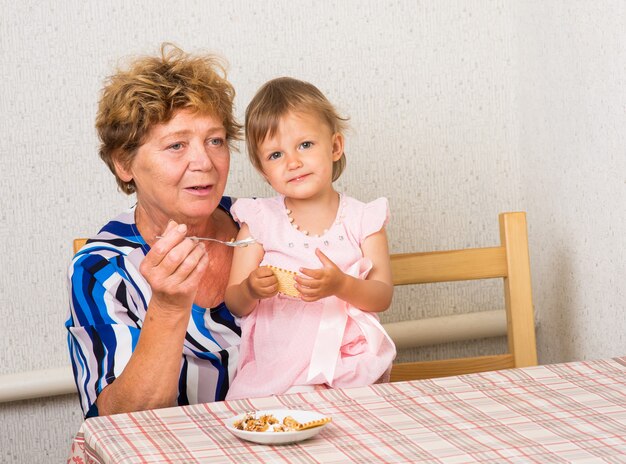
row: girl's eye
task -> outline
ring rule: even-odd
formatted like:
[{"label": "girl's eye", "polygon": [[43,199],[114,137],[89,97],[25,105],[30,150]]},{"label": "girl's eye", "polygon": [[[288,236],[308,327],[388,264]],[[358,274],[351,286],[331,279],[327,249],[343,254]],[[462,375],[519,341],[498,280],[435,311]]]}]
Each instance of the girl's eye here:
[{"label": "girl's eye", "polygon": [[209,139],[209,143],[210,145],[215,147],[219,147],[223,146],[225,142],[223,138],[216,137],[218,138],[213,138]]},{"label": "girl's eye", "polygon": [[311,148],[313,145],[313,143],[309,141],[306,141],[300,144],[300,148],[305,149]]},{"label": "girl's eye", "polygon": [[279,159],[282,155],[282,153],[280,152],[273,152],[268,156],[268,160],[272,160]]}]

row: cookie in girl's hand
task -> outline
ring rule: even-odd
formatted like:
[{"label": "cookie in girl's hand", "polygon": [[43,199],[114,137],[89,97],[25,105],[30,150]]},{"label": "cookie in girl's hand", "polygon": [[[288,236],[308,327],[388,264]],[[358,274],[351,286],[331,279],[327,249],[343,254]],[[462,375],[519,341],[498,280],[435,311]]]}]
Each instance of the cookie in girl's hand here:
[{"label": "cookie in girl's hand", "polygon": [[274,266],[268,265],[268,266],[276,276],[278,280],[278,292],[287,295],[295,297],[299,297],[300,295],[298,291],[296,290],[294,277],[296,274],[295,272],[279,268]]}]

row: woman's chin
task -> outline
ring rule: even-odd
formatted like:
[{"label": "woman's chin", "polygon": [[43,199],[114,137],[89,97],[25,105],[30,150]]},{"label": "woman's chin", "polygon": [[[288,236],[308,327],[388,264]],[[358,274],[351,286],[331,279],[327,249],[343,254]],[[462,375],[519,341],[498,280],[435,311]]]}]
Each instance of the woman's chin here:
[{"label": "woman's chin", "polygon": [[181,214],[187,217],[191,220],[196,219],[205,219],[213,214],[216,210],[219,203],[219,199],[214,201],[208,201],[191,205],[187,205],[180,210]]}]

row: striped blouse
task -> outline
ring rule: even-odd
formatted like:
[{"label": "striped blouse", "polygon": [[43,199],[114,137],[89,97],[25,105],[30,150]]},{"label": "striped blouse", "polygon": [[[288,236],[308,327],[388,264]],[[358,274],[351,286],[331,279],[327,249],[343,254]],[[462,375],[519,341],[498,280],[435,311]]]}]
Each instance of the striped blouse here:
[{"label": "striped blouse", "polygon": [[[136,346],[151,296],[151,289],[139,271],[140,264],[150,249],[137,230],[134,219],[134,207],[107,223],[74,257],[68,272],[69,300],[69,315],[65,324],[68,331],[68,342],[74,377],[85,417],[97,416],[96,398],[103,388],[114,381],[123,370]],[[236,367],[241,332],[237,322],[222,302],[216,307],[208,309],[193,305],[183,348],[177,402],[182,405],[223,400]],[[220,206],[228,213],[233,200],[223,196]]]}]

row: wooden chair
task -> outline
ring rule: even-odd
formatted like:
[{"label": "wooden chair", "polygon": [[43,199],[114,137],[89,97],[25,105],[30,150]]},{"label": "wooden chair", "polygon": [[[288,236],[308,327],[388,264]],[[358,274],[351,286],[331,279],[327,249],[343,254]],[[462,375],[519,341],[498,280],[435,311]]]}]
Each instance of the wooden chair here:
[{"label": "wooden chair", "polygon": [[[532,300],[525,212],[499,214],[501,245],[497,247],[418,253],[394,254],[391,258],[394,285],[405,285],[496,278],[503,278],[507,326],[508,353],[499,355],[394,364],[391,374],[391,381],[408,380],[439,377],[492,370],[537,365],[537,360]],[[87,238],[76,238],[73,242],[74,254],[86,243]]]},{"label": "wooden chair", "polygon": [[392,270],[394,285],[404,285],[482,279],[503,278],[507,327],[508,350],[507,354],[420,362],[399,363],[392,366],[391,381],[411,380],[440,377],[493,370],[537,365],[537,361],[526,221],[524,211],[499,214],[501,245],[496,247],[418,253],[396,254],[391,256]]}]

